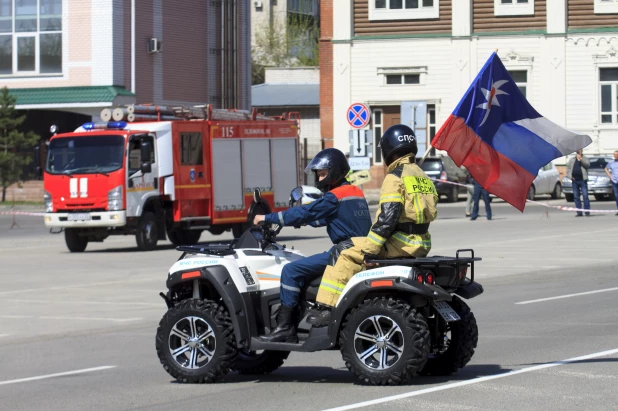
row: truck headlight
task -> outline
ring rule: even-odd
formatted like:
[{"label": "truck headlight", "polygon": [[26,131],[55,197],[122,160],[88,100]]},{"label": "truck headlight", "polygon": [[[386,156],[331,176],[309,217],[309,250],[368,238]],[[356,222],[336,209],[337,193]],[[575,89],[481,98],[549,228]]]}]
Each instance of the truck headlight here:
[{"label": "truck headlight", "polygon": [[608,183],[610,179],[606,176],[599,176],[601,177],[597,177],[596,181],[597,183],[601,183],[603,184]]},{"label": "truck headlight", "polygon": [[569,184],[571,183],[571,179],[569,179],[569,178],[565,176],[564,178],[563,176],[562,182],[565,183],[569,183]]},{"label": "truck headlight", "polygon": [[122,186],[118,186],[108,192],[108,211],[117,211],[122,209]]},{"label": "truck headlight", "polygon": [[49,213],[53,212],[53,206],[52,197],[50,193],[46,191],[44,191],[44,198],[45,208],[45,212]]}]

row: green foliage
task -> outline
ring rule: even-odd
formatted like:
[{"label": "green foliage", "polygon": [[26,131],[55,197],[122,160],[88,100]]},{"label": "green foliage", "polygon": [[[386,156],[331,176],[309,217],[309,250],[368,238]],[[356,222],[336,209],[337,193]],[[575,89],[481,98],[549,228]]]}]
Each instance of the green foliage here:
[{"label": "green foliage", "polygon": [[9,93],[8,89],[5,86],[0,93],[0,184],[2,188],[2,202],[5,201],[7,188],[13,184],[23,182],[23,169],[31,162],[32,158],[29,154],[38,142],[40,137],[32,132],[24,133],[19,130],[27,118],[25,115],[20,115],[15,109],[16,98]]},{"label": "green foliage", "polygon": [[318,66],[319,19],[299,14],[289,13],[286,19],[274,19],[271,24],[264,22],[257,25],[254,44],[252,50],[252,84],[260,84],[264,82],[264,72],[266,67]]}]

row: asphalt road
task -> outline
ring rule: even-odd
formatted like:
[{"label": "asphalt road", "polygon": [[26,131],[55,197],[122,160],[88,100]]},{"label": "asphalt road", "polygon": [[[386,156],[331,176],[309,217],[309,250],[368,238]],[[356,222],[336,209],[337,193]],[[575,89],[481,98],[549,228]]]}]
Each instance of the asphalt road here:
[{"label": "asphalt road", "polygon": [[[488,222],[483,216],[473,222],[464,217],[464,203],[439,205],[440,218],[431,227],[434,247],[431,254],[453,255],[457,248],[473,248],[484,260],[477,265],[476,276],[486,289],[484,294],[468,302],[476,316],[480,334],[477,350],[468,366],[456,374],[443,378],[418,377],[409,385],[394,387],[374,387],[360,384],[346,368],[337,350],[311,354],[292,353],[284,366],[269,376],[251,377],[231,373],[220,383],[209,385],[178,385],[160,366],[153,346],[156,327],[166,308],[158,293],[164,289],[167,270],[180,255],[167,242],[154,252],[137,252],[134,237],[117,237],[89,245],[85,254],[68,254],[62,236],[47,233],[40,217],[17,216],[18,227],[11,229],[12,217],[0,216],[0,409],[22,410],[43,409],[76,410],[92,409],[121,410],[207,409],[234,410],[241,408],[285,410],[366,409],[488,410],[589,409],[617,409],[618,399],[618,253],[618,218],[613,213],[574,219],[574,213],[529,205],[523,214],[501,202],[492,203],[494,219]],[[298,230],[285,228],[280,237],[281,242],[310,254],[324,249],[328,240],[323,229],[305,228]],[[613,202],[592,202],[593,208],[613,209]],[[203,235],[202,241],[222,240],[230,237]],[[556,200],[550,204],[567,204]]]}]

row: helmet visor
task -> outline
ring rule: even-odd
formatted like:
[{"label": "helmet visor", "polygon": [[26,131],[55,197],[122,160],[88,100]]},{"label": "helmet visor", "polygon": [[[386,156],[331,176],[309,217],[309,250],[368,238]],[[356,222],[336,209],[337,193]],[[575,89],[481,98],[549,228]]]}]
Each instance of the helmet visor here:
[{"label": "helmet visor", "polygon": [[321,156],[316,156],[307,166],[304,171],[305,173],[310,174],[315,170],[322,169],[328,169],[332,168],[332,162],[330,158],[329,157]]}]

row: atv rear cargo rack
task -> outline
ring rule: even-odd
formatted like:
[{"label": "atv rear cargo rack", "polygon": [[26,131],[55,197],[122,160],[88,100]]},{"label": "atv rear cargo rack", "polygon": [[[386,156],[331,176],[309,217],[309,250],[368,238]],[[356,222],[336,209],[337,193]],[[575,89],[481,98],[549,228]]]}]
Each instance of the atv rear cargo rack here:
[{"label": "atv rear cargo rack", "polygon": [[[482,257],[474,257],[474,250],[470,249],[461,249],[456,252],[456,257],[446,256],[436,256],[420,258],[408,257],[410,258],[399,258],[401,257],[380,259],[373,256],[366,255],[364,259],[365,263],[376,264],[382,266],[400,265],[413,267],[446,265],[455,266],[459,272],[460,266],[470,264],[471,272],[470,282],[474,282],[474,261],[482,261]],[[470,252],[470,257],[460,257],[461,252]]]},{"label": "atv rear cargo rack", "polygon": [[179,260],[183,259],[187,254],[206,254],[222,256],[230,255],[235,254],[234,245],[236,241],[226,243],[203,244],[180,246],[176,247],[176,250],[183,252]]}]

